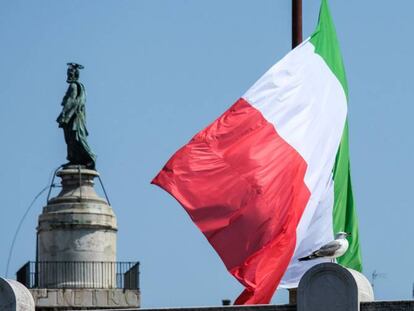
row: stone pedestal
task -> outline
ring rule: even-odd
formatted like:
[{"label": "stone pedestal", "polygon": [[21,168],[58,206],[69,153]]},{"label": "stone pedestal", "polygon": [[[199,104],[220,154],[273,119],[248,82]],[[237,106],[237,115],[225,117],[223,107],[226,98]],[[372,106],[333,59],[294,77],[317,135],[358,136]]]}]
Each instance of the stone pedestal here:
[{"label": "stone pedestal", "polygon": [[297,311],[354,311],[360,311],[360,302],[374,301],[373,291],[370,283],[366,277],[360,273],[354,270],[345,268],[337,264],[331,263],[323,263],[314,266],[305,273],[299,284],[297,295]]},{"label": "stone pedestal", "polygon": [[[114,288],[116,284],[115,268],[107,267],[114,270],[103,273],[90,262],[116,262],[116,237],[117,227],[115,214],[105,199],[98,196],[94,189],[94,178],[99,176],[98,171],[87,169],[81,166],[69,166],[57,172],[57,176],[61,178],[62,191],[55,197],[49,200],[40,216],[37,229],[38,239],[38,288],[95,288],[97,282],[100,288]],[[87,284],[92,281],[96,284]],[[80,262],[86,262],[83,266]],[[73,262],[79,263],[74,266]],[[93,279],[88,277],[93,275]]]},{"label": "stone pedestal", "polygon": [[32,296],[29,290],[19,282],[12,280],[4,279],[0,277],[0,311],[35,311],[35,304]]}]

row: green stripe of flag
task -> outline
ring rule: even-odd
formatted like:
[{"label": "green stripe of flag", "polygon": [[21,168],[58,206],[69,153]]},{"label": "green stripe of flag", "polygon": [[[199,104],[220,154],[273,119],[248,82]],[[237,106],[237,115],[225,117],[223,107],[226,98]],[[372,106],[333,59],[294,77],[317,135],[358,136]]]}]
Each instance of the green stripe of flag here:
[{"label": "green stripe of flag", "polygon": [[[333,226],[335,233],[340,231],[349,232],[352,234],[349,238],[350,245],[348,250],[343,257],[338,258],[339,263],[350,268],[360,271],[362,270],[362,264],[360,247],[359,243],[358,222],[355,207],[351,183],[349,153],[348,128],[348,121],[346,121],[340,145],[337,154],[333,172],[334,186]],[[315,52],[321,56],[341,83],[341,84],[348,99],[348,88],[345,71],[340,50],[335,28],[328,7],[327,0],[322,0],[318,24],[317,28],[310,40],[315,47]]]}]

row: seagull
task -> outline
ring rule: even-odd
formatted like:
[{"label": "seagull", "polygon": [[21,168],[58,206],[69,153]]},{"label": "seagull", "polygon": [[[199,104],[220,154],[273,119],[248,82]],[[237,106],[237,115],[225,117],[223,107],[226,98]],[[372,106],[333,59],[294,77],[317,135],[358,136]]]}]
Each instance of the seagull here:
[{"label": "seagull", "polygon": [[297,259],[300,261],[306,261],[318,258],[329,258],[333,262],[335,258],[342,256],[347,250],[349,245],[348,241],[346,237],[351,235],[350,233],[342,232],[338,232],[335,236],[335,240],[332,241],[324,245],[310,255]]}]

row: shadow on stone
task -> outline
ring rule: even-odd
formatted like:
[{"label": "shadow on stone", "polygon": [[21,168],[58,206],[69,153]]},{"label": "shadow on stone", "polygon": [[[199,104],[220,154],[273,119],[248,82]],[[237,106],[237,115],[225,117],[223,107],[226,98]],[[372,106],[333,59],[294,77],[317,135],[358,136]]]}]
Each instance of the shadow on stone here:
[{"label": "shadow on stone", "polygon": [[345,268],[337,264],[331,263],[323,263],[315,266],[306,272],[299,284],[297,295],[297,311],[329,311],[333,310],[338,311],[356,311],[360,309],[360,302],[374,301],[373,291],[371,285],[366,277],[360,273],[354,270]]},{"label": "shadow on stone", "polygon": [[35,311],[35,305],[34,300],[29,290],[25,286],[18,282],[14,280],[4,279],[0,277],[0,311]]}]

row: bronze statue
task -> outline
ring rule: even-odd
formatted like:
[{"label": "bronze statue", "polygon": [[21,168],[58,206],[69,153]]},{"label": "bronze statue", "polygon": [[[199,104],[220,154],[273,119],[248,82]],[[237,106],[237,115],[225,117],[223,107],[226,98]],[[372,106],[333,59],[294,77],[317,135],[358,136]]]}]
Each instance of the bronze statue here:
[{"label": "bronze statue", "polygon": [[65,140],[67,145],[67,159],[69,162],[64,166],[71,165],[83,165],[91,169],[95,168],[96,157],[87,143],[88,132],[86,128],[86,116],[85,111],[86,93],[84,85],[78,81],[79,77],[79,70],[84,68],[82,65],[74,63],[68,63],[67,76],[67,82],[69,86],[62,101],[62,111],[58,117],[57,120],[59,127],[63,128]]}]

